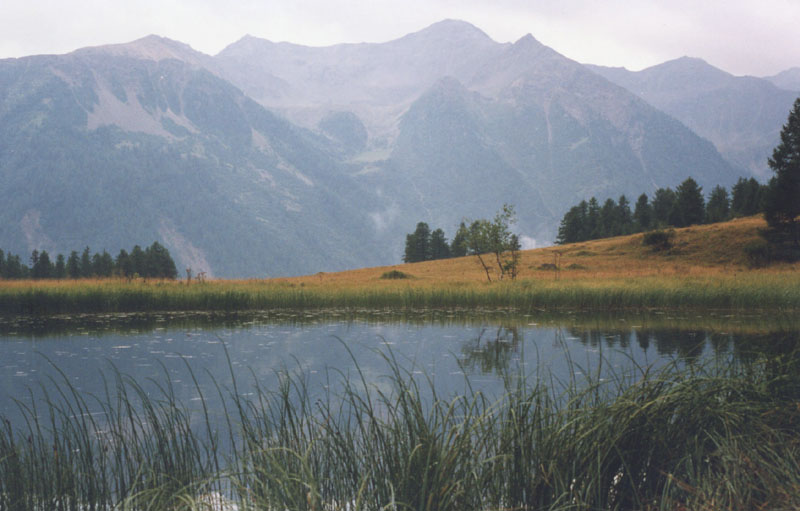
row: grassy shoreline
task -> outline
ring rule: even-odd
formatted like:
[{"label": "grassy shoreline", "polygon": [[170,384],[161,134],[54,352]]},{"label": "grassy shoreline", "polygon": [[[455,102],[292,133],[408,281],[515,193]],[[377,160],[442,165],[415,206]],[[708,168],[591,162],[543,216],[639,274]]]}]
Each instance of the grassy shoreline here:
[{"label": "grassy shoreline", "polygon": [[97,312],[229,311],[338,308],[342,309],[507,308],[522,312],[567,309],[599,311],[655,309],[693,310],[698,309],[800,311],[800,273],[784,273],[760,273],[682,277],[676,276],[566,280],[524,280],[498,283],[465,282],[459,283],[391,282],[315,284],[288,280],[258,281],[213,281],[190,285],[180,282],[127,282],[123,280],[81,281],[32,281],[0,284],[0,314],[55,314]]},{"label": "grassy shoreline", "polygon": [[[258,387],[244,398],[234,378],[218,389],[226,404],[227,424],[217,430],[210,423],[206,404],[191,414],[176,397],[168,380],[160,382],[161,394],[149,395],[130,375],[111,374],[105,396],[82,396],[65,377],[40,409],[24,408],[26,423],[17,427],[0,416],[0,509],[208,509],[208,499],[225,500],[228,509],[375,510],[381,509],[460,510],[539,509],[562,510],[595,509],[791,509],[800,505],[800,444],[797,437],[798,355],[791,347],[782,355],[741,363],[685,368],[673,365],[657,371],[644,367],[606,379],[576,371],[561,384],[545,374],[531,380],[509,373],[504,395],[496,401],[478,392],[449,396],[438,395],[431,379],[418,379],[386,352],[387,374],[380,384],[367,382],[359,372],[352,380],[343,376],[319,399],[301,374],[287,373],[277,389]],[[103,413],[89,413],[98,404]]]}]

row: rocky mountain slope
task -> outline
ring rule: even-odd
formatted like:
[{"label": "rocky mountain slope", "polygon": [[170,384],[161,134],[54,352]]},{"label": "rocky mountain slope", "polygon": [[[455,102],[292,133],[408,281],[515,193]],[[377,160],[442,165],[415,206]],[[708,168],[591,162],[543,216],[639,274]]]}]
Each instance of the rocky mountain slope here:
[{"label": "rocky mountain slope", "polygon": [[[716,68],[700,59],[684,57],[637,72],[631,72],[621,68],[590,67],[600,75],[638,95],[649,103],[679,120],[699,135],[711,141],[723,156],[733,164],[746,169],[759,178],[765,179],[772,175],[766,161],[779,141],[779,133],[799,92],[778,88],[771,80],[753,77],[737,77]],[[788,78],[782,82],[776,77],[778,83],[790,84]]]}]

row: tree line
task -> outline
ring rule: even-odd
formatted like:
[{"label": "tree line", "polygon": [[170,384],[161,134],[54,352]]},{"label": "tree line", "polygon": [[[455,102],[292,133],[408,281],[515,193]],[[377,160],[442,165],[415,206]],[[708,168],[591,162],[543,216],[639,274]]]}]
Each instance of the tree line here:
[{"label": "tree line", "polygon": [[46,250],[33,250],[30,257],[30,264],[25,264],[19,256],[0,250],[0,279],[70,279],[120,277],[131,278],[137,277],[174,279],[178,276],[176,266],[168,250],[157,242],[144,249],[137,245],[129,252],[122,248],[115,259],[105,250],[100,253],[92,253],[88,245],[81,254],[74,250],[66,257],[62,254],[57,254],[53,260]]},{"label": "tree line", "polygon": [[556,243],[563,244],[630,234],[668,227],[684,227],[697,224],[720,222],[737,217],[754,215],[766,211],[769,194],[769,185],[763,185],[754,179],[740,178],[729,193],[725,187],[715,186],[707,200],[703,196],[702,189],[693,178],[689,177],[674,190],[668,187],[657,189],[652,200],[644,193],[639,196],[632,210],[628,199],[622,194],[617,201],[609,198],[601,206],[595,197],[574,206],[565,214],[559,226]]},{"label": "tree line", "polygon": [[449,244],[443,230],[439,228],[432,231],[426,222],[419,222],[414,232],[406,235],[405,251],[402,261],[409,263],[475,255],[479,261],[489,281],[492,282],[492,275],[499,280],[506,278],[516,279],[521,246],[518,236],[510,231],[510,227],[516,220],[513,206],[505,204],[493,219],[481,219],[470,221],[462,221],[451,242]]}]

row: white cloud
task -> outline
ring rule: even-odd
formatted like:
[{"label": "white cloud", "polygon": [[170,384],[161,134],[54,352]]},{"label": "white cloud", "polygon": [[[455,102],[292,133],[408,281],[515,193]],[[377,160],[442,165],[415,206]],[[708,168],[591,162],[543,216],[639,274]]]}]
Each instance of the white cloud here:
[{"label": "white cloud", "polygon": [[535,238],[525,235],[521,235],[519,239],[520,239],[520,244],[522,249],[525,250],[538,248],[540,245]]}]

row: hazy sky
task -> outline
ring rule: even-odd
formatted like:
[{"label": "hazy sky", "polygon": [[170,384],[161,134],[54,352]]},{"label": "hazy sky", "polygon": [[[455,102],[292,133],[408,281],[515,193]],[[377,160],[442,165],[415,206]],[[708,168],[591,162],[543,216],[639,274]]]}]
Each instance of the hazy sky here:
[{"label": "hazy sky", "polygon": [[131,41],[152,33],[185,42],[198,50],[212,55],[247,34],[271,40],[319,46],[345,42],[385,42],[447,18],[460,19],[476,25],[498,42],[512,42],[528,33],[568,57],[581,62],[625,67],[635,70],[685,55],[701,58],[731,73],[765,76],[800,64],[800,0],[259,0],[2,0],[0,7],[0,58],[46,53],[65,53],[80,47]]}]

